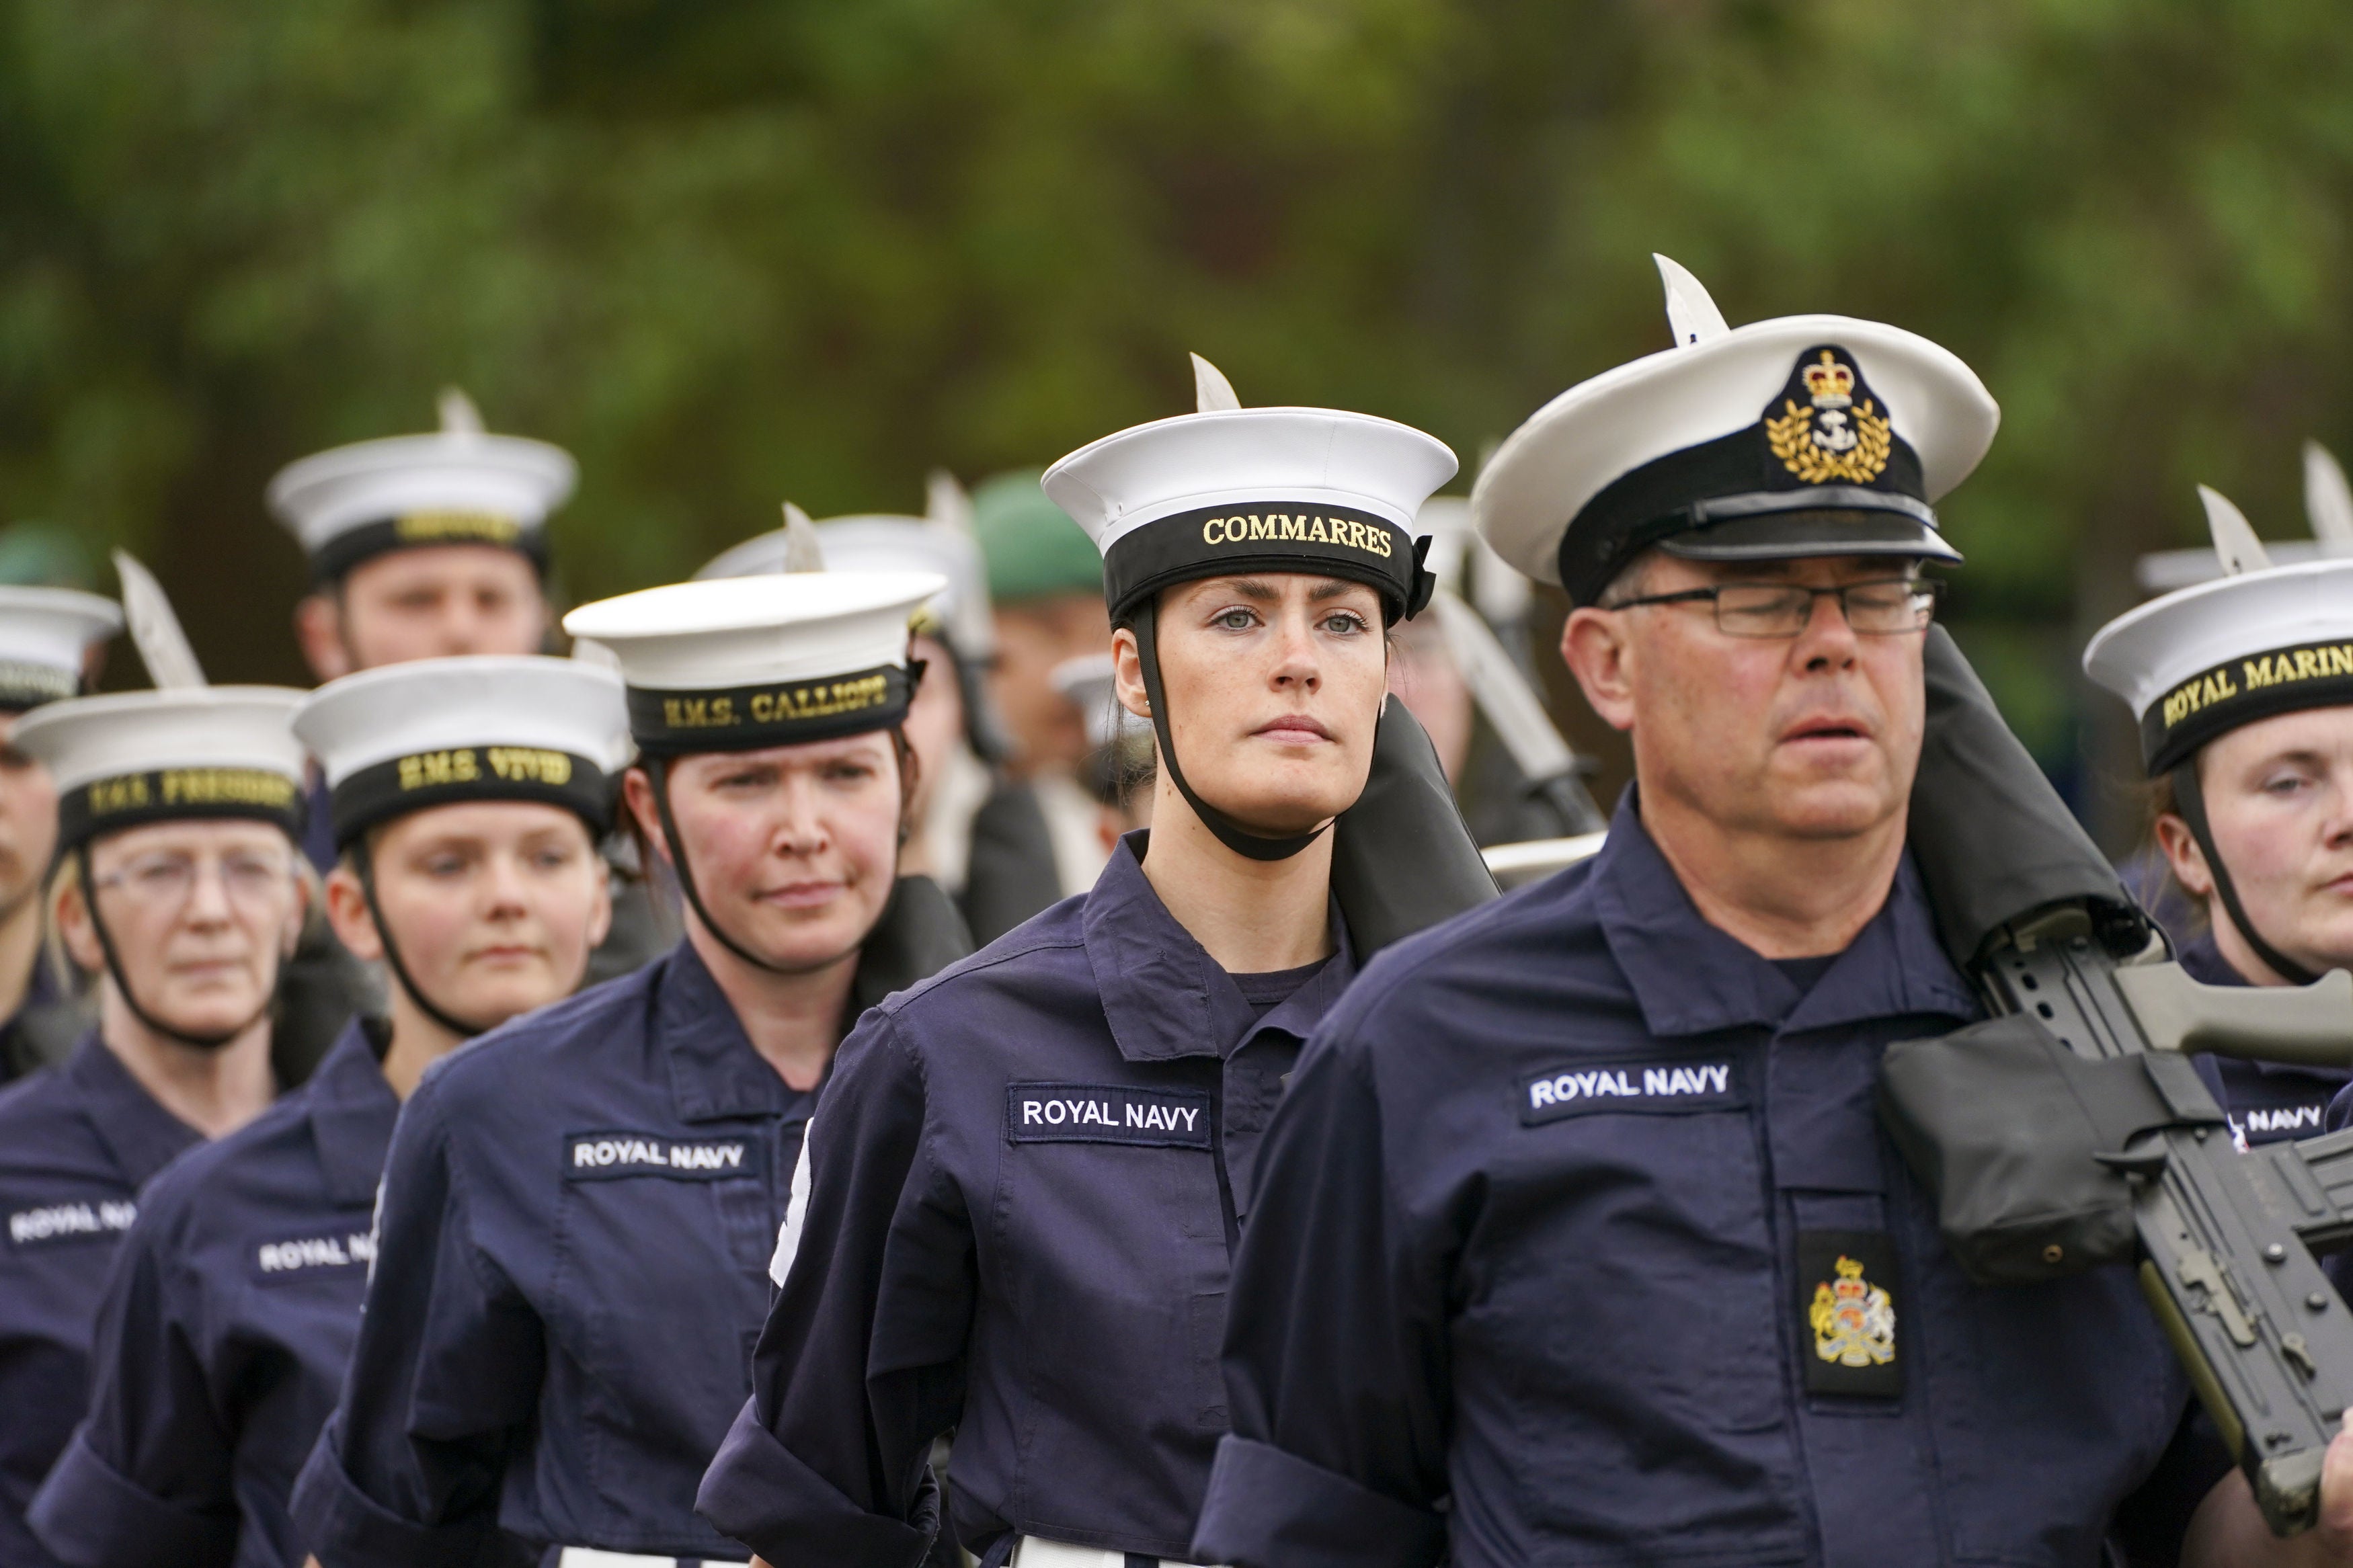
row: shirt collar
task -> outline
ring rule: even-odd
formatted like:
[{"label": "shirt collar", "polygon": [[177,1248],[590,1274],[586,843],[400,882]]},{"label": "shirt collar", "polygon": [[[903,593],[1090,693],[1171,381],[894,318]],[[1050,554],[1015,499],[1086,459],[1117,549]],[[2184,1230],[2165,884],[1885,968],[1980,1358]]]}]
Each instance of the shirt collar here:
[{"label": "shirt collar", "polygon": [[304,1088],[313,1144],[329,1199],[334,1204],[346,1206],[371,1201],[383,1170],[398,1101],[381,1068],[380,1059],[361,1019],[355,1017],[346,1025]]},{"label": "shirt collar", "polygon": [[1811,1031],[1879,1018],[1933,1014],[1965,1019],[1977,1016],[1978,1003],[1938,944],[1924,890],[1907,853],[1886,901],[1810,991],[1803,994],[1769,960],[1704,921],[1640,819],[1636,791],[1630,787],[1621,799],[1591,875],[1597,910],[1606,941],[1635,994],[1650,1034],[1666,1038],[1746,1026]]},{"label": "shirt collar", "polygon": [[86,1036],[67,1064],[65,1073],[81,1095],[84,1114],[97,1136],[130,1184],[137,1187],[185,1150],[205,1140],[200,1133],[176,1118],[153,1098],[93,1030]]},{"label": "shirt collar", "polygon": [[2181,948],[2177,955],[2177,961],[2183,971],[2198,981],[2213,985],[2245,986],[2250,984],[2221,953],[2215,938],[2210,930]]},{"label": "shirt collar", "polygon": [[1230,977],[1168,911],[1141,868],[1149,830],[1124,836],[1082,909],[1082,938],[1107,1021],[1123,1058],[1134,1061],[1229,1055],[1263,1029],[1282,1029],[1303,1038],[1356,973],[1343,922],[1332,915],[1335,951],[1330,962],[1294,994],[1258,1019]]},{"label": "shirt collar", "polygon": [[683,938],[657,964],[652,1026],[660,1055],[665,1061],[679,1119],[687,1122],[778,1115],[801,1103],[803,1115],[811,1096],[795,1092],[753,1047],[731,1005],[689,939]]}]

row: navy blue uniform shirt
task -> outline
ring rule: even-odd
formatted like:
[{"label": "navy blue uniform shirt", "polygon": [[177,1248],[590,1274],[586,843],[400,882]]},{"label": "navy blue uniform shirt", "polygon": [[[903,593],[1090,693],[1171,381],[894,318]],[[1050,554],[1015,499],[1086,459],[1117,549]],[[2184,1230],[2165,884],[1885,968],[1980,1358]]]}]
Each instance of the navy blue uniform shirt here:
[{"label": "navy blue uniform shirt", "polygon": [[1880,1131],[1873,1105],[1879,1057],[1891,1041],[1949,1031],[1978,1010],[1943,953],[1908,861],[1887,903],[1809,989],[1700,916],[1630,805],[1622,803],[1598,858],[1384,952],[1309,1043],[1267,1143],[1256,1212],[1239,1255],[1225,1359],[1232,1416],[1189,1556],[1250,1565],[1603,1564],[2095,1564],[2117,1505],[2145,1479],[2182,1423],[2188,1387],[2126,1268],[2035,1287],[1975,1288],[1941,1248],[1933,1207]]},{"label": "navy blue uniform shirt", "polygon": [[[2245,1060],[2203,1054],[2195,1062],[2242,1143],[2251,1145],[2321,1134],[2330,1102],[2353,1077],[2345,1070]],[[2211,931],[2180,948],[2177,961],[2191,977],[2212,985],[2245,986],[2248,983],[2221,954]]]},{"label": "navy blue uniform shirt", "polygon": [[754,1393],[703,1487],[703,1511],[774,1562],[846,1568],[913,1568],[936,1521],[924,1461],[934,1435],[953,1426],[952,1521],[964,1546],[985,1556],[1017,1533],[1157,1557],[1183,1557],[1227,1410],[1218,1362],[1233,1237],[1253,1206],[1255,1154],[1303,1040],[1353,976],[1345,948],[1264,1015],[1166,909],[1142,873],[1139,834],[1128,837],[1088,894],[1059,903],[983,951],[871,1012],[844,1047],[811,1142],[811,1196],[798,1252],[759,1348]]},{"label": "navy blue uniform shirt", "polygon": [[34,1503],[32,1526],[61,1560],[80,1568],[141,1568],[157,1562],[195,1568],[298,1568],[305,1556],[286,1512],[292,1483],[335,1399],[357,1326],[369,1259],[374,1194],[399,1107],[361,1025],[348,1025],[311,1080],[245,1127],[178,1160],[150,1184],[115,1263],[98,1317],[89,1414]]},{"label": "navy blue uniform shirt", "polygon": [[54,1561],[31,1535],[25,1518],[37,1489],[67,1444],[86,1404],[93,1321],[111,1260],[135,1217],[139,1191],[160,1168],[202,1138],[153,1099],[93,1032],[61,1068],[38,1073],[0,1092],[0,1568],[45,1568]]},{"label": "navy blue uniform shirt", "polygon": [[343,1395],[295,1489],[296,1524],[330,1568],[463,1563],[512,1551],[499,1531],[524,1542],[691,1558],[743,1558],[692,1511],[696,1484],[749,1390],[748,1362],[770,1295],[766,1275],[812,1095],[793,1091],[753,1047],[706,966],[685,942],[644,969],[511,1022],[432,1066],[403,1110],[385,1164],[375,1268]]}]

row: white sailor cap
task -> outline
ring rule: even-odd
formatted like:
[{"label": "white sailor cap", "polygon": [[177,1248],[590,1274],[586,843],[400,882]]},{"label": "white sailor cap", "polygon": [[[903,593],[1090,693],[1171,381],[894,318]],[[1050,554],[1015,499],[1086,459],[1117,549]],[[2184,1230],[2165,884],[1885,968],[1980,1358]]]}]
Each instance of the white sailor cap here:
[{"label": "white sailor cap", "polygon": [[1688,558],[1741,560],[1824,554],[1875,554],[1958,561],[1959,553],[1941,539],[1932,506],[1972,471],[1990,444],[2000,412],[1978,377],[1957,357],[1928,340],[1891,326],[1837,315],[1788,316],[1730,329],[1695,278],[1660,256],[1675,345],[1575,385],[1536,412],[1501,446],[1481,473],[1471,498],[1474,526],[1505,561],[1535,578],[1561,584],[1575,604],[1591,604],[1628,561],[1652,545]]},{"label": "white sailor cap", "polygon": [[[944,473],[932,476],[930,510],[924,518],[895,514],[853,514],[818,521],[814,524],[825,570],[853,572],[932,572],[945,579],[946,587],[917,611],[916,629],[941,637],[960,659],[985,664],[996,656],[996,640],[984,559],[968,521],[970,506],[956,480]],[[696,572],[696,580],[707,580],[788,571],[789,530],[779,529],[733,545]]]},{"label": "white sailor cap", "polygon": [[639,748],[650,754],[747,750],[818,741],[894,726],[903,720],[913,689],[908,668],[909,617],[945,585],[940,574],[923,572],[828,572],[788,573],[691,582],[653,588],[582,606],[564,618],[567,633],[593,640],[613,655],[626,683],[630,728]]},{"label": "white sailor cap", "polygon": [[334,842],[343,847],[373,826],[406,813],[461,801],[522,800],[573,810],[599,836],[611,826],[614,778],[626,763],[629,743],[622,680],[612,669],[585,661],[531,656],[466,656],[413,661],[366,670],[334,680],[309,695],[293,717],[294,732],[318,762],[329,788]]},{"label": "white sailor cap", "polygon": [[1163,587],[1208,576],[1249,572],[1303,573],[1361,581],[1382,594],[1390,620],[1419,611],[1431,591],[1412,529],[1422,502],[1457,470],[1454,454],[1437,438],[1397,422],[1353,412],[1307,407],[1241,407],[1222,374],[1195,355],[1198,412],[1154,421],[1105,437],[1057,461],[1042,477],[1043,489],[1090,535],[1104,556],[1105,593],[1115,625]]},{"label": "white sailor cap", "polygon": [[577,467],[566,452],[543,441],[485,434],[470,402],[453,389],[442,395],[438,433],[371,440],[335,448],[299,460],[275,475],[266,492],[269,508],[299,538],[319,582],[333,581],[367,558],[404,547],[487,543],[515,550],[545,567],[544,519],[573,492]]},{"label": "white sailor cap", "polygon": [[[2263,547],[2273,564],[2283,565],[2353,556],[2353,488],[2335,456],[2319,442],[2307,440],[2303,450],[2304,494],[2306,515],[2313,537],[2308,541],[2276,542]],[[2168,593],[2224,575],[2221,563],[2213,548],[2201,547],[2153,552],[2138,559],[2135,576],[2145,593]]]},{"label": "white sailor cap", "polygon": [[104,834],[163,819],[246,818],[271,823],[299,839],[302,828],[304,755],[290,721],[304,692],[277,687],[220,686],[115,693],[58,700],[26,714],[13,732],[12,742],[47,765],[58,790],[59,850],[68,850]]},{"label": "white sailor cap", "polygon": [[2188,762],[2208,741],[2250,721],[2303,709],[2353,704],[2353,557],[2274,565],[2242,512],[2220,494],[2202,485],[2200,489],[2223,575],[2145,604],[2111,622],[2090,640],[2083,664],[2090,678],[2125,699],[2139,720],[2145,763],[2152,778]]},{"label": "white sailor cap", "polygon": [[80,690],[86,650],[117,634],[123,626],[122,612],[111,599],[76,590],[31,586],[0,586],[0,711],[18,712],[75,695]]}]

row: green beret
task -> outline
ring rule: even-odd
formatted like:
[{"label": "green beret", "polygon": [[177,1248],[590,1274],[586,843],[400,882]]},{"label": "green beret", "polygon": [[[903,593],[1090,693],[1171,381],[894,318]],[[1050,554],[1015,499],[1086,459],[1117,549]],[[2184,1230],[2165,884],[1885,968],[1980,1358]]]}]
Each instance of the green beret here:
[{"label": "green beret", "polygon": [[1040,488],[1039,468],[999,473],[976,486],[972,492],[974,529],[986,561],[990,598],[994,604],[1004,605],[1074,593],[1101,594],[1103,583],[1102,556],[1087,535]]},{"label": "green beret", "polygon": [[96,576],[90,549],[73,532],[58,525],[38,521],[16,521],[0,529],[0,585],[93,589]]}]

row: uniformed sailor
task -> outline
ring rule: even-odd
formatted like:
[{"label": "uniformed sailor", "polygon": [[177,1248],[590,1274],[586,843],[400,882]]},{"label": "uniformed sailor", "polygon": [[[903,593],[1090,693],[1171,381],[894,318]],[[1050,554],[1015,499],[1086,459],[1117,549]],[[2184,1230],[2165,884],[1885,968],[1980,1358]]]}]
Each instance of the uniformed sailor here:
[{"label": "uniformed sailor", "polygon": [[747,1392],[750,1352],[770,1294],[765,1276],[802,1131],[837,1043],[860,1009],[969,949],[944,894],[920,879],[893,879],[905,809],[908,616],[942,586],[928,574],[803,574],[668,585],[575,610],[566,626],[617,658],[639,756],[623,784],[636,827],[675,874],[688,906],[687,937],[650,966],[496,1029],[429,1069],[404,1108],[385,1164],[374,1276],[342,1397],[295,1488],[294,1521],[326,1568],[473,1562],[522,1547],[571,1565],[743,1558],[692,1511],[695,1485]]},{"label": "uniformed sailor", "polygon": [[1598,856],[1390,952],[1366,972],[1308,1046],[1269,1138],[1235,1276],[1225,1351],[1230,1414],[1192,1554],[1238,1564],[1811,1563],[2098,1563],[2112,1526],[2156,1536],[2169,1561],[2187,1513],[2228,1462],[2185,1447],[2179,1471],[2128,1507],[2181,1428],[2189,1390],[2129,1273],[2120,1268],[2035,1287],[1976,1288],[1941,1248],[1934,1207],[1882,1137],[1873,1109],[1877,1058],[1890,1041],[1949,1031],[1978,1008],[1942,951],[1905,845],[1906,807],[1924,730],[1923,639],[1936,598],[1920,566],[1955,558],[1931,508],[1975,467],[1995,431],[1996,405],[1964,363],[1909,331],[1836,315],[1795,316],[1731,330],[1689,275],[1663,261],[1675,346],[1575,386],[1532,416],[1497,452],[1472,492],[1475,524],[1508,562],[1567,591],[1563,654],[1597,712],[1631,736],[1637,773]]},{"label": "uniformed sailor", "polygon": [[1010,748],[989,696],[986,678],[995,657],[995,637],[983,562],[972,532],[969,500],[951,475],[934,474],[925,517],[861,514],[822,520],[807,536],[814,549],[795,553],[794,534],[809,524],[797,508],[787,507],[788,525],[731,548],[698,571],[700,580],[819,567],[839,571],[929,571],[944,577],[948,586],[918,611],[913,625],[913,657],[923,660],[928,677],[917,684],[903,728],[917,764],[913,800],[915,825],[902,855],[902,874],[928,876],[956,900],[970,924],[976,910],[993,910],[1003,902],[991,880],[1002,868],[984,862],[979,885],[972,880],[973,821],[1001,782],[997,773]]},{"label": "uniformed sailor", "polygon": [[628,733],[621,683],[609,670],[543,657],[472,657],[408,662],[334,680],[304,700],[293,725],[328,780],[340,858],[325,894],[339,936],[353,952],[391,970],[390,1017],[353,1022],[310,1080],[242,1129],[177,1161],[148,1187],[99,1312],[90,1412],[34,1504],[32,1526],[58,1559],[75,1568],[169,1563],[185,1568],[299,1568],[307,1552],[286,1511],[295,1478],[338,1394],[374,1248],[372,1206],[398,1107],[428,1065],[482,1030],[572,993],[610,912],[597,844],[610,826],[614,778]]},{"label": "uniformed sailor", "polygon": [[94,1315],[109,1268],[149,1178],[182,1151],[249,1122],[273,1098],[270,1006],[280,962],[292,948],[307,900],[301,858],[302,755],[289,723],[299,692],[271,688],[220,687],[135,692],[57,700],[17,720],[13,743],[48,771],[58,793],[58,849],[47,906],[57,942],[79,970],[99,977],[99,1023],[63,1066],[0,1090],[0,1563],[14,1568],[53,1561],[27,1531],[24,1513],[84,1407]]},{"label": "uniformed sailor", "polygon": [[[2205,927],[2179,948],[2182,967],[2211,984],[2304,984],[2331,968],[2353,968],[2353,558],[2327,555],[2274,566],[2242,513],[2218,491],[2200,488],[2222,574],[2143,605],[2101,628],[2083,655],[2085,672],[2129,703],[2138,721],[2144,764],[2158,791],[2153,833],[2176,881],[2200,908]],[[2316,1134],[2348,1075],[2341,1070],[2208,1057],[2200,1059],[2235,1131],[2248,1144]]]},{"label": "uniformed sailor", "polygon": [[[541,440],[485,432],[478,411],[461,391],[443,392],[437,432],[360,441],[302,458],[276,474],[268,489],[269,507],[301,543],[311,568],[311,589],[295,608],[296,630],[307,661],[321,681],[420,658],[465,656],[535,656],[545,652],[550,632],[548,520],[576,488],[577,466],[564,449]],[[639,875],[624,841],[606,846],[616,870],[611,926],[591,960],[592,981],[627,973],[665,951],[679,932],[667,894]],[[330,1018],[343,956],[314,928],[292,968],[296,1006]],[[337,859],[325,784],[314,784],[308,849],[322,875]]]},{"label": "uniformed sailor", "polygon": [[[965,962],[869,1015],[847,1046],[809,1143],[808,1198],[779,1250],[781,1290],[755,1360],[755,1392],[702,1489],[704,1515],[774,1563],[912,1568],[942,1522],[924,1460],[935,1434],[955,1427],[947,1528],[989,1568],[1114,1568],[1144,1559],[1183,1559],[1225,1410],[1217,1359],[1231,1246],[1254,1210],[1257,1147],[1303,1041],[1354,975],[1349,926],[1333,900],[1334,824],[1366,793],[1377,731],[1412,723],[1399,705],[1383,721],[1388,627],[1427,598],[1412,522],[1420,502],[1455,470],[1452,453],[1421,431],[1368,416],[1319,408],[1240,408],[1220,375],[1201,366],[1202,410],[1107,436],[1048,469],[1045,489],[1102,547],[1122,703],[1155,725],[1162,751],[1151,829],[1124,837],[1091,892],[1059,903]],[[1455,837],[1476,863],[1425,737],[1414,730],[1440,810],[1404,830]]]},{"label": "uniformed sailor", "polygon": [[80,1013],[62,993],[53,966],[40,963],[44,927],[40,892],[57,837],[57,790],[45,767],[13,742],[13,729],[25,712],[81,691],[90,653],[121,630],[123,617],[116,604],[96,595],[56,587],[0,585],[0,1084],[63,1059],[82,1030]]},{"label": "uniformed sailor", "polygon": [[[295,610],[295,628],[306,660],[322,681],[411,659],[467,655],[532,655],[543,652],[552,621],[543,584],[548,561],[545,521],[577,485],[577,467],[568,453],[544,441],[485,433],[479,413],[462,392],[442,393],[438,432],[362,441],[305,457],[278,472],[267,489],[268,506],[302,546],[312,584]],[[322,790],[311,831],[312,857],[323,874],[337,858]]]}]

